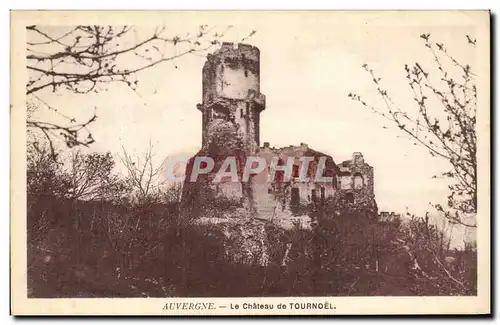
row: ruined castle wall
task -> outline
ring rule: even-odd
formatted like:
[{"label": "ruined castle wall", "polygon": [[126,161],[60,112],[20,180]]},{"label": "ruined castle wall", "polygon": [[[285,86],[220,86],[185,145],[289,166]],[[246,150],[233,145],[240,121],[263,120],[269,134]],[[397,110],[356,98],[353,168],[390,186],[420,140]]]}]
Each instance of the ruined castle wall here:
[{"label": "ruined castle wall", "polygon": [[243,63],[239,62],[236,64],[232,64],[225,62],[220,66],[221,70],[218,83],[217,84],[217,93],[219,96],[236,99],[246,99],[249,90],[253,90],[258,91],[259,87],[259,76],[246,67]]},{"label": "ruined castle wall", "polygon": [[366,207],[372,209],[375,213],[376,205],[374,191],[374,171],[373,167],[366,163],[362,154],[360,153],[354,153],[351,161],[345,161],[339,165],[340,173],[338,180],[339,193],[346,202],[351,203],[358,207]]},{"label": "ruined castle wall", "polygon": [[[286,188],[286,193],[278,194],[285,197],[284,209],[289,211],[292,204],[306,206],[312,203],[315,197],[318,204],[323,194],[325,201],[333,198],[336,193],[336,182],[317,182],[315,179],[317,165],[320,157],[325,156],[328,158],[326,162],[326,169],[323,176],[332,177],[335,179],[336,170],[336,166],[332,158],[318,152],[312,151],[305,143],[298,146],[290,146],[282,148],[270,148],[266,142],[265,146],[259,149],[259,157],[264,158],[266,162],[266,170],[256,176],[254,189],[258,208],[256,209],[262,214],[268,214],[272,212],[272,207],[276,206],[276,194],[273,190],[273,184],[267,181],[271,172],[269,168],[272,159],[281,159],[280,165],[285,165],[289,157],[294,157],[294,168],[299,174],[301,169],[301,157],[307,156],[316,158],[309,163],[309,170],[308,174],[309,180],[305,182],[299,179],[299,175],[292,172],[292,177]],[[298,196],[298,201],[292,202],[292,198]]]}]

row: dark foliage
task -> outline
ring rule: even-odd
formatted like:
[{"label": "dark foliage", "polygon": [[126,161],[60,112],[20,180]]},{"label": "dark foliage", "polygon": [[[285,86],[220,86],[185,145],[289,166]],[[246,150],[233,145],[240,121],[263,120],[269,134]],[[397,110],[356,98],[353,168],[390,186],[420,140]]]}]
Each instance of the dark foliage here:
[{"label": "dark foliage", "polygon": [[[407,295],[423,295],[476,294],[476,256],[474,251],[443,251],[440,256],[448,254],[461,261],[452,274],[463,281],[463,285],[456,284],[434,263],[432,254],[426,255],[424,249],[416,249],[421,269],[415,269],[413,257],[403,246],[395,242],[402,233],[398,223],[383,224],[374,222],[358,214],[347,215],[322,221],[315,231],[297,229],[285,234],[272,228],[267,231],[273,241],[270,266],[231,264],[225,256],[223,235],[216,229],[184,225],[178,228],[174,222],[176,205],[163,205],[143,207],[117,206],[109,203],[83,202],[74,203],[54,198],[43,198],[28,216],[31,230],[28,234],[28,275],[30,292],[33,297],[85,297],[108,296],[119,297],[142,296],[240,296]],[[43,231],[33,226],[40,217],[39,210],[44,210],[43,216],[58,215]],[[292,244],[286,265],[280,264],[287,242]]]}]

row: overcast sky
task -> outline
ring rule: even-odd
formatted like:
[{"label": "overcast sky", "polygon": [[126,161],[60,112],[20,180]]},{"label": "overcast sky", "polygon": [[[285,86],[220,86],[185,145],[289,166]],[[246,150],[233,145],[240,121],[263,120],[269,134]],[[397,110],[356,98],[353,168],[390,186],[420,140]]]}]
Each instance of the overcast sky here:
[{"label": "overcast sky", "polygon": [[[400,107],[415,110],[411,91],[406,83],[404,65],[417,61],[425,68],[432,68],[432,58],[419,35],[430,32],[433,40],[443,43],[460,60],[474,67],[475,58],[472,46],[467,46],[465,35],[475,36],[473,20],[465,15],[457,14],[444,21],[441,16],[423,18],[403,15],[397,16],[304,14],[281,14],[255,16],[241,15],[227,15],[215,21],[220,27],[231,24],[235,27],[227,34],[226,41],[239,40],[252,30],[258,31],[246,42],[261,48],[261,92],[266,95],[267,105],[261,116],[261,142],[268,141],[273,146],[297,145],[304,142],[314,149],[330,154],[337,163],[350,158],[353,152],[358,151],[364,154],[366,162],[374,167],[376,199],[380,210],[403,212],[406,206],[419,215],[429,210],[428,202],[443,202],[446,197],[446,185],[431,177],[447,169],[447,164],[431,156],[382,119],[348,97],[349,92],[356,92],[375,105],[381,104],[369,75],[360,67],[365,63],[369,64],[382,79],[382,83]],[[139,86],[136,93],[122,85],[110,86],[109,91],[93,95],[55,95],[47,91],[38,95],[61,111],[78,108],[78,116],[92,116],[93,106],[97,107],[98,120],[90,127],[96,142],[90,150],[119,153],[123,145],[130,152],[145,150],[151,138],[158,164],[169,155],[181,153],[194,153],[201,147],[201,114],[196,108],[196,104],[201,102],[203,56],[192,55],[175,62],[167,62],[139,74]],[[212,24],[211,19],[197,19],[191,15],[182,23],[174,21],[172,31],[180,34],[195,30],[198,24]],[[150,27],[137,26],[140,35],[151,31]]]}]

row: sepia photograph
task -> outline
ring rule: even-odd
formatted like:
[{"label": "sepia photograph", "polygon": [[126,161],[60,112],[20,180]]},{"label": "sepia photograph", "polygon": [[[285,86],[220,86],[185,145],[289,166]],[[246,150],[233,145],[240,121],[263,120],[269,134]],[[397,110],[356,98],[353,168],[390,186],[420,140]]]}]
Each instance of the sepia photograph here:
[{"label": "sepia photograph", "polygon": [[458,314],[489,314],[490,306],[490,12],[483,11],[11,11],[11,271],[12,314],[18,315],[64,314],[249,315]]}]

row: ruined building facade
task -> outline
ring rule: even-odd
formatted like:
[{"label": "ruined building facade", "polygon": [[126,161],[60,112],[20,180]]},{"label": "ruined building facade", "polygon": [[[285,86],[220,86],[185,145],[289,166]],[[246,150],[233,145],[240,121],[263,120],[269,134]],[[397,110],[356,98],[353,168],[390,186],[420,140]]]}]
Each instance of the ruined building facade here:
[{"label": "ruined building facade", "polygon": [[[263,216],[274,216],[277,214],[299,214],[312,204],[324,204],[333,199],[337,191],[337,180],[338,169],[332,157],[321,152],[314,150],[304,143],[296,146],[292,145],[279,148],[271,147],[268,142],[264,142],[263,146],[259,148],[259,156],[265,159],[267,167],[271,165],[271,160],[277,158],[280,166],[286,164],[290,157],[292,161],[290,178],[285,182],[280,182],[287,175],[280,175],[275,182],[266,182],[266,177],[271,171],[267,169],[263,173],[256,176],[256,184],[265,184],[265,186],[256,188],[256,197],[259,214]],[[300,174],[304,164],[303,157],[311,158],[304,179],[300,179]],[[320,177],[331,178],[331,181],[319,181],[316,177],[319,171]],[[318,170],[320,165],[324,165],[324,171]],[[324,158],[324,163],[319,162]]]},{"label": "ruined building facade", "polygon": [[[364,163],[362,155],[355,154],[352,161],[336,164],[331,156],[314,150],[306,144],[276,148],[265,142],[261,146],[260,135],[260,124],[261,114],[266,107],[265,97],[260,91],[260,53],[258,48],[243,44],[224,43],[218,51],[208,57],[203,69],[203,100],[197,107],[202,113],[202,148],[187,164],[186,173],[187,177],[184,184],[182,199],[184,207],[191,209],[191,214],[199,212],[196,207],[204,204],[203,200],[207,193],[212,192],[234,200],[239,200],[249,214],[265,218],[273,218],[278,214],[295,212],[312,203],[323,203],[333,199],[341,192],[349,199],[353,197],[352,202],[361,202],[366,197],[373,197],[373,168]],[[240,177],[247,157],[260,157],[265,159],[266,167],[264,171],[251,177],[250,182],[230,181],[213,182],[216,172],[222,167],[227,156],[235,156],[237,160],[238,173]],[[193,169],[194,158],[205,156],[211,157],[215,162],[214,173],[200,175],[196,182],[191,182],[189,178]],[[278,175],[278,181],[269,182],[270,167],[272,159],[277,159],[280,166],[288,163],[290,157],[293,161],[290,178]],[[307,174],[309,180],[298,179],[302,157],[312,157]],[[330,182],[317,182],[314,177],[321,159],[325,159],[323,176],[332,178]]]},{"label": "ruined building facade", "polygon": [[377,211],[374,194],[374,168],[365,162],[363,155],[359,152],[354,152],[351,160],[346,160],[339,164],[338,186],[339,190],[338,196],[347,204],[351,204],[356,206],[373,209],[373,213],[377,213]]}]

